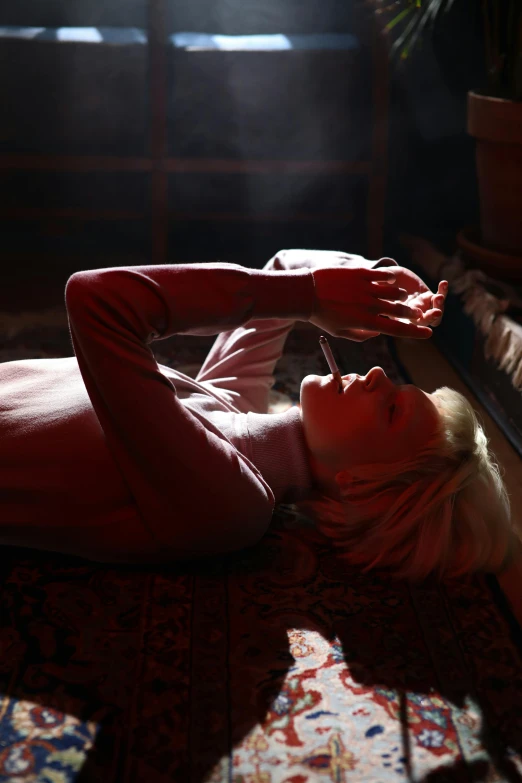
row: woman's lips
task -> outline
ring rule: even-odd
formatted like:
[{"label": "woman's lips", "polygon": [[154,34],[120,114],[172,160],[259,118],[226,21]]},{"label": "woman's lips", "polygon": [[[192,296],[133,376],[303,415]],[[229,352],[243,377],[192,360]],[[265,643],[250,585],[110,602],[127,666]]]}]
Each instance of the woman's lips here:
[{"label": "woman's lips", "polygon": [[[357,378],[357,374],[352,374],[342,377],[343,394],[348,389]],[[336,378],[331,374],[331,381],[335,386],[335,387],[338,392],[338,383]]]},{"label": "woman's lips", "polygon": [[347,389],[347,388],[353,384],[357,377],[356,374],[350,374],[345,380],[343,377],[343,394]]}]

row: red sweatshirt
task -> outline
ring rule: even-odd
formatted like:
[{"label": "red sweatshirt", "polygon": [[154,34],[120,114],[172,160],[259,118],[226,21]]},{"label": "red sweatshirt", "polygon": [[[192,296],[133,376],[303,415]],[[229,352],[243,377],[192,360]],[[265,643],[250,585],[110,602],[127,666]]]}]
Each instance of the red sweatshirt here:
[{"label": "red sweatshirt", "polygon": [[[65,299],[75,357],[13,361],[0,364],[0,543],[69,553],[107,562],[154,562],[226,552],[256,543],[268,528],[276,501],[290,502],[308,491],[311,483],[298,407],[278,415],[267,415],[269,391],[274,380],[273,370],[296,319],[306,320],[313,310],[314,281],[309,269],[286,270],[273,260],[261,271],[234,264],[216,263],[108,268],[75,273],[67,282]],[[196,380],[156,362],[149,343],[176,334],[219,335]]]},{"label": "red sweatshirt", "polygon": [[[314,283],[310,268],[297,267],[281,250],[261,271],[227,263],[116,267],[75,273],[68,281],[64,294],[75,357],[12,361],[0,365],[0,543],[69,553],[104,562],[158,562],[217,554],[253,545],[267,531],[276,502],[290,503],[308,496],[312,482],[299,410],[296,406],[281,414],[267,415],[269,392],[274,380],[273,372],[295,320],[307,320],[314,307]],[[149,343],[176,334],[218,336],[196,380],[156,362]]]}]

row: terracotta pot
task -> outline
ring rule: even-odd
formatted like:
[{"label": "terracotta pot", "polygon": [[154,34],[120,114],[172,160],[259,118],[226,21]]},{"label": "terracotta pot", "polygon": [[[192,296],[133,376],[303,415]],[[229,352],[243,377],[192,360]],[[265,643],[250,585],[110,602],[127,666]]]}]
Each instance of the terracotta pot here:
[{"label": "terracotta pot", "polygon": [[522,256],[522,103],[493,97],[471,90],[468,94],[468,133],[476,138],[476,160],[480,202],[482,243],[491,248]]},{"label": "terracotta pot", "polygon": [[487,247],[482,243],[478,227],[466,227],[457,234],[457,243],[464,256],[465,260],[469,261],[472,267],[481,269],[491,277],[515,284],[522,283],[522,256],[507,253]]}]

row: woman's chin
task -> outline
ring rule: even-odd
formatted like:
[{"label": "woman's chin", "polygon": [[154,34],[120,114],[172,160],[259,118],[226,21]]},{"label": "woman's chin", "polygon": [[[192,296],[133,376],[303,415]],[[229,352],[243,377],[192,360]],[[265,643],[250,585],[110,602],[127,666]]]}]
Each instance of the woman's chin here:
[{"label": "woman's chin", "polygon": [[321,386],[327,384],[332,377],[330,373],[330,375],[323,375],[309,374],[303,378],[301,383],[301,387],[311,385]]},{"label": "woman's chin", "polygon": [[[318,410],[315,405],[323,405],[318,400],[324,400],[323,395],[329,394],[333,389],[332,383],[333,379],[331,374],[324,376],[313,374],[303,377],[300,388],[300,399],[301,407],[311,411]],[[313,403],[314,399],[319,402]]]},{"label": "woman's chin", "polygon": [[312,389],[320,386],[321,382],[322,376],[317,375],[313,374],[309,374],[302,379],[300,387],[300,396],[302,401],[303,394],[308,394]]}]

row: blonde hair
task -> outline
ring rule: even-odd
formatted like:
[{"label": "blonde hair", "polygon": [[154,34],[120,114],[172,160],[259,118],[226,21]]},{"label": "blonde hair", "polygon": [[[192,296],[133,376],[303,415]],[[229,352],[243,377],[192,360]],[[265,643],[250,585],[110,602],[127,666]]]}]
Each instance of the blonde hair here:
[{"label": "blonde hair", "polygon": [[511,522],[510,501],[493,454],[488,448],[488,440],[472,406],[463,395],[445,386],[432,393],[439,412],[439,423],[432,436],[421,451],[401,463],[371,464],[337,473],[336,482],[340,491],[340,502],[317,491],[311,499],[295,503],[296,508],[314,521],[321,533],[333,540],[338,556],[349,563],[363,566],[364,572],[376,567],[391,569],[397,577],[417,582],[434,573],[439,579],[458,577],[475,572],[498,572],[510,563],[521,541]]}]

